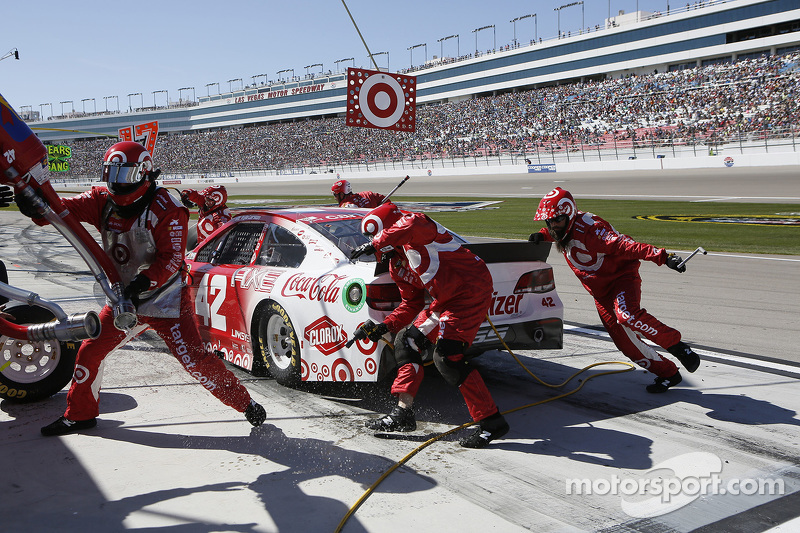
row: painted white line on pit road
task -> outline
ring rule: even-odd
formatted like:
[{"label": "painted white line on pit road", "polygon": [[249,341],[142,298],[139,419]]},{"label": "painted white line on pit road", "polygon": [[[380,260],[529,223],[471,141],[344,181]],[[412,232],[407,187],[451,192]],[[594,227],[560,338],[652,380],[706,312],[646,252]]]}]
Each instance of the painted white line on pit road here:
[{"label": "painted white line on pit road", "polygon": [[[744,364],[751,368],[778,371],[794,375],[800,377],[800,367],[729,354],[707,350],[693,348],[698,354],[704,357],[711,358],[715,363],[722,364],[735,363]],[[600,338],[606,339],[611,342],[609,334],[605,331],[565,324],[564,331],[580,334],[589,335]],[[646,343],[655,348],[661,348],[648,341]]]}]

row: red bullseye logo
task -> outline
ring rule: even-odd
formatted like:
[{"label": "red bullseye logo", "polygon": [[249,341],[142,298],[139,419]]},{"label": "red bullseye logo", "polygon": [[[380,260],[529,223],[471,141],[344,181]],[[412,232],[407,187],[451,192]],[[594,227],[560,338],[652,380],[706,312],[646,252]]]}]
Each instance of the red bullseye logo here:
[{"label": "red bullseye logo", "polygon": [[347,115],[346,124],[350,126],[407,131],[415,131],[416,77],[362,69],[349,69],[347,87]]}]

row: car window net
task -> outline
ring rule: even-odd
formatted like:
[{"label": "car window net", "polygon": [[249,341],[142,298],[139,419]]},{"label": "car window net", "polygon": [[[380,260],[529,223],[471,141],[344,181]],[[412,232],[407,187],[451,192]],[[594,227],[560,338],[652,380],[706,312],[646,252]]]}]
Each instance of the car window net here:
[{"label": "car window net", "polygon": [[228,232],[222,246],[213,253],[211,257],[214,264],[223,264],[244,265],[250,263],[262,233],[264,225],[263,223],[242,223],[234,226],[232,230]]}]

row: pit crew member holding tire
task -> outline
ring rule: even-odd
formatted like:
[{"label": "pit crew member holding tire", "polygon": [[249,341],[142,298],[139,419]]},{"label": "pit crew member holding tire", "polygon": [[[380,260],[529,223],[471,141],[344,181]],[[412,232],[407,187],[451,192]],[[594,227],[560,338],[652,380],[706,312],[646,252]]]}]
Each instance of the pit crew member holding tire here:
[{"label": "pit crew member holding tire", "polygon": [[[63,416],[40,430],[44,436],[60,435],[96,426],[99,413],[99,395],[105,357],[150,327],[164,340],[170,351],[188,372],[223,403],[243,413],[250,423],[258,427],[267,417],[262,406],[252,400],[248,391],[216,355],[205,350],[193,319],[192,305],[182,277],[188,213],[165,189],[156,185],[155,179],[161,171],[153,169],[152,155],[137,142],[123,141],[110,146],[104,157],[102,176],[108,187],[96,187],[75,197],[63,199],[64,204],[80,221],[93,225],[101,234],[103,248],[117,267],[125,286],[124,293],[136,305],[139,324],[126,334],[114,326],[112,309],[106,304],[99,314],[102,330],[100,337],[84,341],[77,354],[74,376],[67,397],[67,407]],[[17,202],[22,213],[33,217],[37,212],[19,195]],[[47,220],[34,218],[38,225],[47,225]]]},{"label": "pit crew member holding tire", "polygon": [[671,361],[663,357],[642,340],[642,336],[662,347],[678,359],[687,371],[694,372],[699,367],[700,358],[681,338],[681,332],[662,323],[640,306],[642,281],[639,273],[640,261],[645,260],[668,267],[681,273],[686,270],[681,257],[651,245],[637,242],[628,236],[618,233],[607,221],[596,215],[579,211],[571,194],[558,186],[542,199],[534,216],[534,221],[545,221],[547,225],[528,239],[536,243],[543,241],[553,242],[584,287],[593,297],[602,323],[619,350],[634,362],[657,376],[654,383],[647,386],[647,392],[662,393],[681,382],[682,378],[677,366]]},{"label": "pit crew member holding tire", "polygon": [[353,192],[350,182],[346,180],[338,180],[333,185],[331,189],[334,197],[335,197],[340,207],[375,208],[379,206],[384,200],[385,196],[381,194],[370,191],[364,191],[357,193]]},{"label": "pit crew member holding tire", "polygon": [[197,238],[197,244],[201,243],[212,233],[232,218],[230,211],[227,206],[227,189],[221,185],[213,185],[199,192],[193,189],[185,189],[180,194],[183,205],[190,209],[194,207],[198,207]]},{"label": "pit crew member holding tire", "polygon": [[[417,428],[412,406],[424,376],[421,352],[433,345],[433,359],[437,369],[448,384],[456,386],[462,394],[473,420],[479,423],[477,430],[459,441],[463,447],[482,448],[508,432],[509,426],[497,407],[479,372],[467,362],[464,355],[488,312],[493,288],[491,274],[482,260],[458,244],[446,230],[426,215],[418,213],[402,214],[394,204],[387,202],[367,214],[362,221],[362,232],[373,240],[353,251],[352,258],[371,253],[389,254],[389,273],[401,292],[402,302],[379,325],[368,321],[356,331],[355,338],[367,337],[377,343],[386,332],[397,333],[411,324],[395,341],[395,355],[399,370],[390,392],[398,398],[398,404],[389,414],[367,422],[366,427],[379,431],[412,431]],[[433,300],[425,307],[426,291]]]}]

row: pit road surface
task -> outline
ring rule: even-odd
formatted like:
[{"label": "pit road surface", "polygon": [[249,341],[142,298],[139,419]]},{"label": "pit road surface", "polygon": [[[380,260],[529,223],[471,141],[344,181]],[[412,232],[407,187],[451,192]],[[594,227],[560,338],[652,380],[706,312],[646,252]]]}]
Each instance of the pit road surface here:
[{"label": "pit road surface", "polygon": [[[800,516],[800,422],[800,367],[796,359],[800,258],[711,255],[694,258],[683,275],[644,263],[644,307],[681,331],[705,359],[696,374],[684,374],[684,384],[663,395],[650,395],[643,390],[653,377],[642,370],[591,379],[577,394],[508,414],[511,432],[485,450],[464,450],[456,444],[457,433],[431,445],[387,478],[344,525],[343,531],[538,531],[764,531]],[[58,438],[40,438],[39,428],[64,412],[65,392],[33,405],[0,403],[0,484],[5,495],[0,501],[2,531],[112,531],[157,528],[178,531],[334,531],[349,509],[379,476],[423,441],[469,419],[460,395],[430,371],[415,405],[420,429],[399,439],[379,439],[363,429],[363,421],[391,407],[386,385],[285,389],[269,379],[238,374],[269,413],[266,425],[255,429],[190,379],[153,336],[144,336],[109,357],[101,397],[101,415],[97,429]],[[10,272],[10,283],[59,301],[70,312],[99,308],[87,268],[56,232],[35,227],[17,213],[1,212],[3,258]],[[567,320],[564,350],[518,353],[529,369],[547,382],[558,383],[592,362],[624,360],[600,331],[591,301],[558,256],[550,254]],[[575,379],[558,392],[537,384],[506,354],[491,351],[476,360],[497,402],[503,411],[546,400],[580,385]],[[679,490],[651,498],[634,492],[660,475]],[[530,197],[539,197],[556,183],[552,176],[531,186]],[[358,189],[390,190],[394,183],[372,188],[354,181]],[[786,195],[800,198],[796,185]],[[707,481],[704,495],[693,490]],[[736,196],[760,196],[742,189]]]}]

